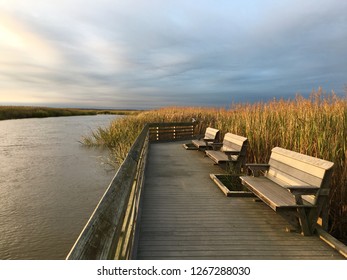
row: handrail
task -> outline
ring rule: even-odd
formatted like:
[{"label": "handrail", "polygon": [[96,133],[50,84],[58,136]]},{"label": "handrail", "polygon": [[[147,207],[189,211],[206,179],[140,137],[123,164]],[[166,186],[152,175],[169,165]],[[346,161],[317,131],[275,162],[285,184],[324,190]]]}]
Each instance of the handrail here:
[{"label": "handrail", "polygon": [[135,141],[123,163],[121,165],[113,179],[73,247],[67,257],[68,260],[85,259],[123,259],[130,258],[136,230],[136,224],[140,194],[143,182],[142,174],[144,171],[148,149],[149,135],[148,125],[145,125],[142,131]]},{"label": "handrail", "polygon": [[131,259],[135,255],[138,230],[138,222],[140,217],[141,201],[141,194],[144,182],[144,175],[150,138],[154,139],[151,141],[187,139],[193,137],[194,131],[194,124],[190,123],[151,123],[146,124],[132,146],[126,157],[81,233],[73,246],[66,259],[70,260],[85,259]]}]

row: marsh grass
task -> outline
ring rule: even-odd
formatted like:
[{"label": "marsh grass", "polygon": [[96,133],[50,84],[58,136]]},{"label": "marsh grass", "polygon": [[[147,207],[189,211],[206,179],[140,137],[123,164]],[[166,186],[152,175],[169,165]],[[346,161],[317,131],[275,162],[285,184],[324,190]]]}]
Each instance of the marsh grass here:
[{"label": "marsh grass", "polygon": [[89,115],[106,114],[129,115],[135,115],[140,111],[128,110],[116,110],[82,109],[58,108],[42,107],[20,106],[0,106],[0,120],[12,119],[33,118],[57,117],[62,116],[72,116]]},{"label": "marsh grass", "polygon": [[341,239],[347,239],[347,139],[347,99],[336,96],[333,92],[327,95],[321,89],[312,92],[309,98],[298,96],[292,100],[273,100],[267,103],[245,104],[232,104],[230,109],[186,107],[173,107],[144,112],[138,115],[115,120],[107,129],[100,128],[90,136],[85,138],[85,145],[102,145],[111,149],[115,159],[120,162],[124,157],[145,123],[154,122],[188,122],[193,118],[197,120],[196,134],[202,134],[207,126],[212,126],[221,130],[221,140],[227,131],[247,137],[249,141],[249,145],[247,162],[268,162],[273,147],[278,146],[305,154],[334,162],[334,169],[329,200],[330,229],[333,234]]}]

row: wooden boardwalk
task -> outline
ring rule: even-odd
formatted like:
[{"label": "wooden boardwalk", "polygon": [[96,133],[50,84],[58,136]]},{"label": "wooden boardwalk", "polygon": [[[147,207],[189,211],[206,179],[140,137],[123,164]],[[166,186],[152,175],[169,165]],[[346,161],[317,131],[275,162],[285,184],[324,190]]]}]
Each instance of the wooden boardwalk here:
[{"label": "wooden boardwalk", "polygon": [[316,236],[303,236],[294,232],[284,232],[288,222],[261,202],[254,202],[252,198],[242,197],[227,197],[220,191],[209,177],[209,173],[222,173],[221,169],[213,164],[202,152],[185,150],[180,142],[151,144],[145,176],[144,194],[142,208],[139,238],[137,252],[137,259],[266,259],[344,259],[341,255]]}]

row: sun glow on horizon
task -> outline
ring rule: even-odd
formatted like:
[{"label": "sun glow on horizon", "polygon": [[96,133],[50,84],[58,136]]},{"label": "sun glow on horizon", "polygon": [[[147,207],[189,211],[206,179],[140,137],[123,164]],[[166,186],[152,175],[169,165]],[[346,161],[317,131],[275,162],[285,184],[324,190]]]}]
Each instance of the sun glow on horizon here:
[{"label": "sun glow on horizon", "polygon": [[39,97],[34,91],[30,90],[29,89],[24,92],[22,90],[12,89],[7,89],[3,92],[6,92],[6,94],[0,94],[0,105],[7,104],[5,105],[14,104],[24,103],[27,104],[38,104],[44,102],[44,99]]},{"label": "sun glow on horizon", "polygon": [[0,56],[0,62],[3,63],[16,61],[22,63],[47,65],[48,64],[57,64],[60,60],[59,54],[52,44],[46,40],[29,28],[23,23],[4,13],[0,13],[0,51],[6,55]]}]

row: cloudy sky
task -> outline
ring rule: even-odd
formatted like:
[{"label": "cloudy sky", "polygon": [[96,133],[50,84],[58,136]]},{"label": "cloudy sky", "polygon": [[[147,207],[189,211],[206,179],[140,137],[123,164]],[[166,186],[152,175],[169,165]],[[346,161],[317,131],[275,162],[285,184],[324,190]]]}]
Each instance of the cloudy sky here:
[{"label": "cloudy sky", "polygon": [[291,98],[297,93],[306,95],[320,86],[325,90],[343,94],[347,81],[347,1],[333,0],[137,0],[0,0],[0,105],[17,104],[82,107],[147,108],[176,105],[217,106],[227,106],[233,102],[250,102],[280,97]]}]

